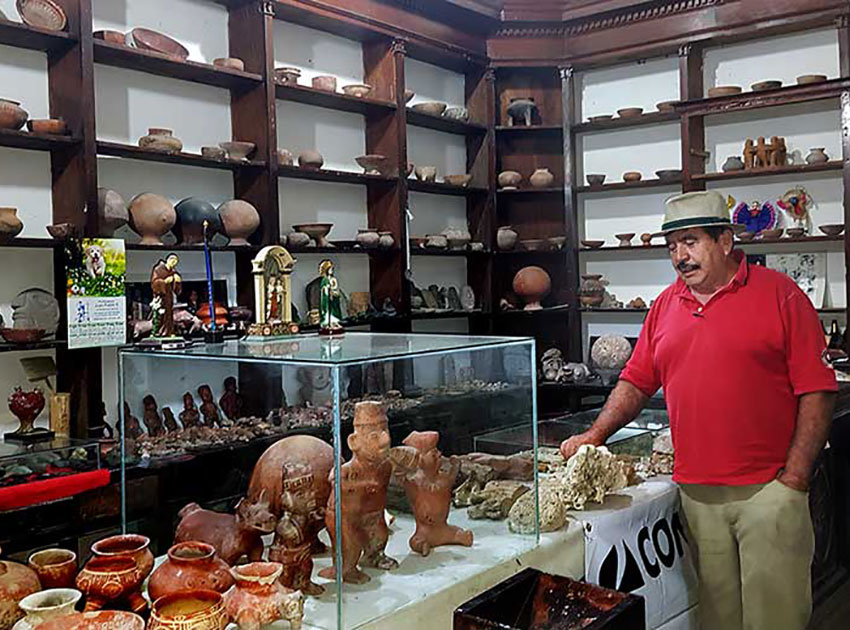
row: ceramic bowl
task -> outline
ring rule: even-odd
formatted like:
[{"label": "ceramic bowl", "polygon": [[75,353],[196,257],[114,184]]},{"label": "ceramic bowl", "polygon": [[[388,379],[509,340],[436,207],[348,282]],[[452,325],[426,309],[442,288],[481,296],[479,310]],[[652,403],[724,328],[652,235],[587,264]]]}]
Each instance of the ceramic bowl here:
[{"label": "ceramic bowl", "polygon": [[556,250],[561,250],[566,242],[566,236],[557,236],[555,237],[548,237],[547,241],[551,249]]},{"label": "ceramic bowl", "polygon": [[777,239],[781,237],[785,229],[779,228],[772,229],[762,230],[761,235],[762,239],[767,240],[773,240]]},{"label": "ceramic bowl", "polygon": [[310,223],[308,224],[298,224],[292,226],[295,231],[306,234],[315,241],[318,247],[327,247],[331,245],[326,239],[326,237],[333,227],[333,223]]},{"label": "ceramic bowl", "polygon": [[716,86],[708,89],[708,97],[713,98],[738,94],[742,93],[742,88],[739,86]]},{"label": "ceramic bowl", "polygon": [[281,84],[297,85],[301,74],[301,70],[293,67],[282,67],[274,69],[275,81]]},{"label": "ceramic bowl", "polygon": [[363,168],[366,174],[375,175],[388,175],[389,160],[385,155],[371,154],[356,157],[355,160],[359,166]]},{"label": "ceramic bowl", "polygon": [[372,86],[365,84],[351,84],[349,85],[342,86],[342,92],[347,95],[359,98],[364,98],[373,90]]},{"label": "ceramic bowl", "polygon": [[656,171],[656,175],[661,181],[668,182],[675,182],[680,180],[682,176],[682,169],[664,169]]},{"label": "ceramic bowl", "polygon": [[229,57],[220,58],[214,59],[213,64],[214,66],[224,68],[240,71],[244,71],[245,67],[244,61],[238,58]]},{"label": "ceramic bowl", "polygon": [[67,21],[66,16],[60,5],[52,0],[17,0],[17,8],[23,22],[28,25],[55,31],[61,31],[65,29]]},{"label": "ceramic bowl", "polygon": [[606,178],[606,174],[587,174],[586,178],[590,186],[601,186],[604,182]]},{"label": "ceramic bowl", "polygon": [[216,146],[203,146],[201,149],[201,153],[203,157],[210,159],[218,160],[222,160],[226,158],[227,152],[223,148]]},{"label": "ceramic bowl", "polygon": [[639,107],[628,107],[617,110],[618,116],[622,118],[633,118],[641,116],[643,112],[643,108]]},{"label": "ceramic bowl", "polygon": [[92,612],[76,613],[48,621],[38,626],[38,630],[145,630],[145,621],[137,615],[129,612],[110,610]]},{"label": "ceramic bowl", "polygon": [[337,80],[335,76],[329,75],[320,75],[313,78],[311,82],[313,88],[318,90],[332,92],[336,92],[337,88]]},{"label": "ceramic bowl", "polygon": [[324,159],[321,153],[314,149],[310,149],[301,152],[298,157],[298,161],[299,167],[311,170],[317,170],[321,169],[324,163]]},{"label": "ceramic bowl", "polygon": [[435,166],[416,166],[414,170],[415,170],[415,174],[418,180],[424,182],[434,182],[436,178],[436,174],[437,170]]},{"label": "ceramic bowl", "polygon": [[524,240],[520,240],[519,243],[524,250],[529,251],[540,251],[546,249],[547,243],[546,239],[526,239]]},{"label": "ceramic bowl", "polygon": [[805,236],[806,232],[804,228],[800,227],[795,227],[791,228],[787,228],[785,232],[788,237],[793,238],[799,238]]},{"label": "ceramic bowl", "polygon": [[46,332],[44,329],[24,328],[0,328],[0,334],[6,342],[14,344],[27,344],[36,343],[44,337]]},{"label": "ceramic bowl", "polygon": [[782,81],[778,80],[767,80],[754,83],[750,86],[751,90],[756,92],[780,88],[782,85]]},{"label": "ceramic bowl", "polygon": [[472,179],[472,175],[468,174],[456,174],[454,175],[445,175],[443,179],[446,184],[457,187],[467,187]]},{"label": "ceramic bowl", "polygon": [[140,49],[158,53],[177,58],[181,60],[186,60],[189,56],[189,51],[177,41],[170,37],[147,28],[137,27],[126,34],[125,41],[129,46]]},{"label": "ceramic bowl", "polygon": [[93,36],[95,39],[99,39],[106,42],[119,45],[125,45],[126,34],[122,32],[114,30],[105,29],[103,30],[94,31]]},{"label": "ceramic bowl", "polygon": [[603,246],[605,242],[604,240],[582,240],[581,243],[584,247],[591,249],[597,249]]},{"label": "ceramic bowl", "polygon": [[673,112],[678,101],[671,100],[669,101],[663,101],[656,104],[656,107],[659,112]]},{"label": "ceramic bowl", "polygon": [[467,107],[456,106],[446,108],[442,115],[446,118],[463,122],[467,122],[469,119],[469,113]]},{"label": "ceramic bowl", "polygon": [[236,141],[232,141],[228,142],[222,142],[218,145],[227,153],[227,157],[231,160],[241,161],[246,160],[256,150],[256,145],[250,142]]},{"label": "ceramic bowl", "polygon": [[631,241],[634,237],[636,233],[622,233],[620,234],[614,234],[615,238],[619,241],[620,246],[631,246]]},{"label": "ceramic bowl", "polygon": [[165,595],[157,599],[152,606],[149,623],[148,630],[183,630],[189,628],[207,629],[212,630],[226,627],[228,623],[228,618],[222,594],[214,591],[198,589],[188,589]]},{"label": "ceramic bowl", "polygon": [[642,178],[642,173],[635,171],[628,171],[623,174],[623,180],[630,183],[639,182]]},{"label": "ceramic bowl", "polygon": [[744,231],[737,234],[738,239],[742,241],[752,241],[756,235],[752,232]]},{"label": "ceramic bowl", "polygon": [[61,135],[68,135],[68,128],[66,122],[61,119],[29,119],[26,124],[30,132],[38,134]]},{"label": "ceramic bowl", "polygon": [[447,107],[447,104],[442,102],[423,102],[411,106],[410,109],[418,113],[435,116],[441,116]]},{"label": "ceramic bowl", "polygon": [[828,76],[821,74],[805,74],[797,77],[796,80],[798,85],[803,85],[822,82],[827,80]]},{"label": "ceramic bowl", "polygon": [[841,234],[844,230],[845,226],[842,224],[826,224],[819,226],[819,230],[827,236],[831,237],[835,237]]},{"label": "ceramic bowl", "polygon": [[611,120],[615,117],[611,114],[604,114],[592,116],[588,118],[589,122],[602,122]]},{"label": "ceramic bowl", "polygon": [[404,92],[404,97],[405,103],[409,103],[414,97],[415,96],[415,92],[413,90],[407,89]]}]

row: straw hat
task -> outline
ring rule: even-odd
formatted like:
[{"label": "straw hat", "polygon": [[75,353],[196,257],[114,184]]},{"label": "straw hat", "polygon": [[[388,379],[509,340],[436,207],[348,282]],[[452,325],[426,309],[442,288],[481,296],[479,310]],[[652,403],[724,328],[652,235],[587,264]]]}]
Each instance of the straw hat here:
[{"label": "straw hat", "polygon": [[730,218],[727,202],[723,195],[715,191],[699,191],[681,194],[670,198],[666,201],[666,211],[660,234],[663,235],[673,231],[695,227],[723,226],[733,228]]}]

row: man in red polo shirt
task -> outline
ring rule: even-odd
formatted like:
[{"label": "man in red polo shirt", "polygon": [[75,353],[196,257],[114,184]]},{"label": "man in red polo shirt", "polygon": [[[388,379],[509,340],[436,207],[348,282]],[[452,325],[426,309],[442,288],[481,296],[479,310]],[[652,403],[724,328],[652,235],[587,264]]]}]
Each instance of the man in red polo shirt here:
[{"label": "man in red polo shirt", "polygon": [[651,396],[663,386],[675,450],[674,479],[678,484],[700,579],[699,626],[704,630],[804,630],[811,614],[810,567],[815,543],[806,494],[813,465],[827,438],[837,386],[834,373],[823,361],[825,342],[818,316],[805,294],[786,275],[747,263],[746,257],[735,249],[726,201],[718,192],[691,192],[669,199],[662,229],[679,279],[662,293],[651,306],[632,357],[592,428],[560,445],[567,459],[583,444],[600,445],[637,415]]}]

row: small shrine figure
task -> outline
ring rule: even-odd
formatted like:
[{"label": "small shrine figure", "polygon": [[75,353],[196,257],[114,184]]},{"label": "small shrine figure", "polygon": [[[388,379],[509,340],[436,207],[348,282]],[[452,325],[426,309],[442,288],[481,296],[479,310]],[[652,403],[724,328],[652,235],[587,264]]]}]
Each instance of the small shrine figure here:
[{"label": "small shrine figure", "polygon": [[142,399],[144,410],[143,417],[143,421],[147,429],[149,437],[158,437],[165,434],[165,430],[161,418],[159,414],[158,405],[153,395],[148,394]]},{"label": "small shrine figure", "polygon": [[311,534],[317,527],[321,528],[325,513],[324,508],[317,508],[313,474],[307,465],[286,463],[283,468],[281,503],[281,516],[276,528],[274,540],[269,550],[269,561],[282,563],[283,571],[279,579],[280,583],[291,589],[299,590],[309,595],[319,595],[325,591],[323,587],[310,581],[314,563],[311,554]]},{"label": "small shrine figure", "polygon": [[229,420],[235,421],[242,417],[243,413],[244,401],[242,395],[238,393],[236,377],[230,376],[225,378],[223,385],[224,392],[219,401],[219,406]]},{"label": "small shrine figure", "polygon": [[183,401],[184,407],[179,416],[180,421],[184,429],[186,429],[200,425],[200,414],[195,404],[193,396],[190,392],[186,392],[183,397]]},{"label": "small shrine figure", "polygon": [[747,138],[743,150],[743,154],[744,168],[747,170],[755,168],[756,152],[753,140],[751,138]]},{"label": "small shrine figure", "polygon": [[396,474],[406,493],[414,513],[416,528],[409,541],[410,549],[426,557],[435,546],[452,545],[473,546],[473,532],[447,523],[451,505],[453,487],[460,468],[460,462],[454,458],[445,463],[438,447],[439,433],[435,431],[418,432],[414,431],[402,442],[409,451],[405,457],[393,456],[393,460],[402,463],[396,470]]},{"label": "small shrine figure", "polygon": [[320,335],[338,335],[344,333],[344,329],[341,323],[342,316],[341,299],[341,293],[338,282],[334,273],[334,263],[326,258],[319,264],[319,273],[321,277],[319,311]]},{"label": "small shrine figure", "polygon": [[153,336],[157,338],[170,338],[175,336],[174,307],[175,296],[179,295],[182,290],[182,278],[176,269],[180,259],[175,254],[171,254],[164,260],[159,260],[154,266],[151,273],[151,286],[153,294],[152,308],[153,316]]},{"label": "small shrine figure", "polygon": [[163,419],[164,424],[167,432],[172,433],[177,432],[179,428],[173,412],[170,407],[167,406],[162,409]]},{"label": "small shrine figure", "polygon": [[209,427],[221,426],[221,419],[219,411],[214,399],[213,394],[209,385],[205,384],[198,387],[198,394],[201,399],[200,411],[203,416],[205,425]]},{"label": "small shrine figure", "polygon": [[249,338],[263,338],[292,335],[299,331],[298,324],[292,321],[291,287],[291,275],[296,261],[286,249],[278,245],[263,247],[252,262],[252,273],[254,277],[255,310],[257,321],[249,327]]},{"label": "small shrine figure", "polygon": [[[352,452],[352,459],[341,467],[340,491],[341,515],[340,531],[341,537],[342,579],[347,582],[361,584],[370,580],[369,576],[358,568],[358,564],[388,570],[398,567],[397,561],[384,554],[390,533],[384,515],[387,502],[387,493],[393,466],[389,459],[390,437],[386,412],[382,404],[376,401],[361,401],[354,406],[354,431],[348,438],[348,445]],[[325,513],[325,521],[332,543],[336,546],[335,492],[331,492]],[[337,568],[335,564],[320,571],[319,576],[328,579],[336,579]],[[329,475],[330,484],[334,486],[333,469]]]},{"label": "small shrine figure", "polygon": [[138,419],[132,415],[130,408],[126,400],[123,405],[124,410],[123,427],[123,434],[124,439],[137,439],[144,434]]}]

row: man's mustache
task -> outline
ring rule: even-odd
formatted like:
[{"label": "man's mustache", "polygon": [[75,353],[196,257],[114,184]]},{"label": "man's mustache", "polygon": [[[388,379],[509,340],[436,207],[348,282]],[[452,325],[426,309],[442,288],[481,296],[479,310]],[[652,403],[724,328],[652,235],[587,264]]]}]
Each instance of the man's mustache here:
[{"label": "man's mustache", "polygon": [[693,263],[681,262],[676,266],[678,271],[684,273],[698,269],[699,269],[699,265]]}]

